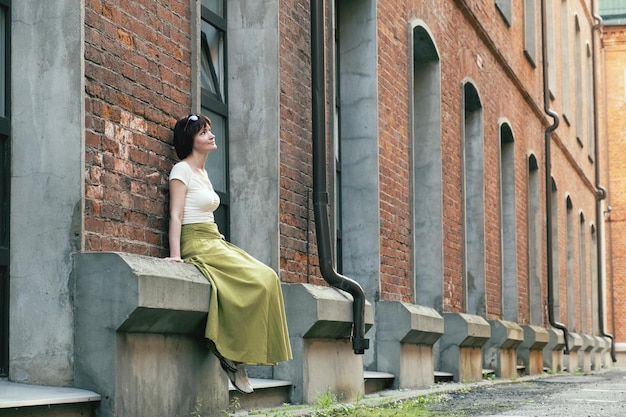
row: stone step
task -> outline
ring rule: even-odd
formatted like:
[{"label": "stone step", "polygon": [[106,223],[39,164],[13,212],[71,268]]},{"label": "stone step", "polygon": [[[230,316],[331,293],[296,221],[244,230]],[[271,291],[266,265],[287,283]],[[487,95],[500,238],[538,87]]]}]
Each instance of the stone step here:
[{"label": "stone step", "polygon": [[453,382],[454,376],[452,373],[440,371],[435,371],[434,374],[434,382],[436,383],[449,382]]},{"label": "stone step", "polygon": [[391,373],[372,371],[364,371],[364,379],[365,381],[364,386],[365,394],[369,394],[389,389],[392,387],[395,376]]},{"label": "stone step", "polygon": [[264,378],[249,378],[250,383],[254,391],[252,394],[245,394],[238,392],[229,380],[229,402],[232,408],[248,410],[252,409],[278,407],[289,402],[289,398],[292,385],[290,381],[266,379]]}]

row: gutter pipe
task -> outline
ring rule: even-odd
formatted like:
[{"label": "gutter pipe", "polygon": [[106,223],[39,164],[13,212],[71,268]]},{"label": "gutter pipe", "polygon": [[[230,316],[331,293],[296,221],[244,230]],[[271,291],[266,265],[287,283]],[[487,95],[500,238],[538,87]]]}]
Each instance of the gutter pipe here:
[{"label": "gutter pipe", "polygon": [[313,201],[320,272],[329,285],[347,292],[353,296],[353,313],[352,346],[355,354],[364,354],[365,349],[369,349],[369,339],[365,339],[365,294],[363,288],[355,281],[336,272],[331,251],[331,239],[329,217],[329,201],[327,189],[326,173],[327,165],[326,159],[325,114],[325,100],[324,21],[324,0],[311,0],[311,55],[312,77],[312,147],[313,169]]},{"label": "gutter pipe", "polygon": [[544,99],[544,110],[547,116],[553,118],[553,123],[546,128],[544,137],[545,151],[545,188],[546,210],[547,274],[547,291],[548,317],[550,325],[555,328],[563,331],[565,345],[564,354],[569,354],[568,335],[568,331],[565,325],[556,321],[554,311],[554,295],[552,241],[552,213],[551,192],[552,188],[551,163],[551,133],[555,131],[559,125],[559,118],[557,113],[550,109],[549,96],[548,73],[547,38],[545,17],[546,11],[545,4],[545,0],[541,0],[541,19],[542,53],[543,91]]},{"label": "gutter pipe", "polygon": [[593,115],[594,125],[594,150],[596,190],[597,188],[596,201],[597,249],[597,273],[598,315],[599,331],[602,336],[611,339],[611,357],[613,362],[616,362],[615,342],[613,335],[607,333],[604,327],[605,316],[604,305],[603,267],[604,263],[601,249],[603,240],[602,227],[600,227],[603,221],[602,200],[606,199],[607,193],[604,187],[600,186],[599,145],[599,124],[597,90],[597,84],[596,41],[595,39],[596,31],[602,28],[603,23],[601,17],[596,14],[595,0],[591,1],[592,17],[596,23],[592,26],[592,74],[594,111]]}]

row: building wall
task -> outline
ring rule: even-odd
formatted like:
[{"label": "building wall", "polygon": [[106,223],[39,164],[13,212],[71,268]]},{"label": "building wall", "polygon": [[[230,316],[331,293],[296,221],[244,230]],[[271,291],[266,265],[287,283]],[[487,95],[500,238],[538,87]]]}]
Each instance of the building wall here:
[{"label": "building wall", "polygon": [[[57,324],[36,334],[11,332],[11,379],[64,386],[70,383],[72,348],[71,254],[76,251],[119,251],[158,257],[167,255],[167,175],[175,161],[170,132],[176,119],[198,109],[197,55],[198,3],[179,0],[166,3],[85,1],[82,12],[60,0],[54,3],[56,10],[68,11],[61,20],[36,20],[36,14],[43,6],[31,0],[14,6],[14,66],[24,73],[13,77],[14,93],[13,190],[30,189],[32,193],[12,195],[12,237],[11,292],[11,329],[39,328],[39,322],[52,317]],[[553,122],[544,112],[539,8],[526,17],[523,2],[512,2],[511,16],[505,20],[493,1],[403,1],[389,8],[386,2],[351,2],[360,14],[351,23],[364,33],[353,36],[366,68],[366,109],[341,128],[366,135],[366,167],[361,166],[358,141],[349,164],[351,186],[348,239],[345,267],[366,287],[368,301],[391,300],[415,302],[417,293],[413,243],[415,222],[420,220],[411,191],[416,179],[412,156],[421,151],[413,141],[411,30],[418,21],[427,31],[438,53],[441,84],[441,275],[430,278],[441,291],[440,312],[468,312],[467,291],[474,291],[475,313],[490,319],[503,319],[500,157],[500,124],[507,122],[514,137],[517,287],[516,322],[547,324],[547,282],[545,129]],[[291,0],[247,7],[247,2],[229,2],[229,74],[233,77],[230,101],[231,170],[233,240],[279,271],[283,282],[325,285],[317,268],[311,189],[310,2]],[[569,55],[555,54],[551,106],[559,115],[560,126],[551,137],[551,172],[557,187],[558,319],[575,332],[589,332],[595,313],[587,301],[592,292],[592,266],[588,231],[595,222],[595,162],[590,156],[589,113],[574,110],[590,106],[588,95],[571,94],[572,108],[564,119],[564,85],[575,84],[563,78],[575,59],[592,49],[590,1],[551,1],[554,28],[567,21],[568,32],[554,30],[554,51],[568,39]],[[480,100],[482,122],[481,179],[483,230],[468,239],[464,203],[466,196],[464,85],[471,85]],[[333,106],[339,100],[331,86],[336,75],[333,46],[334,12],[330,1],[327,13],[328,137],[329,161],[335,157]],[[484,246],[483,277],[467,277],[468,240]],[[22,39],[53,39],[66,54],[52,54],[42,43],[20,48]],[[537,162],[536,196],[529,193],[529,160]],[[524,23],[532,19],[536,22],[526,53]],[[46,127],[33,136],[29,116],[43,115],[36,128]],[[591,86],[583,65],[580,84],[583,94]],[[573,220],[568,234],[565,203],[570,200]],[[48,66],[27,65],[33,57],[47,57]],[[23,208],[47,206],[47,217]],[[341,68],[356,80],[362,68]],[[336,181],[332,162],[328,171],[331,191]],[[534,221],[537,237],[532,243],[528,234]],[[530,271],[531,254],[537,254],[536,271]],[[33,263],[32,247],[41,255]],[[365,366],[376,367],[369,356]]]},{"label": "building wall", "polygon": [[615,341],[623,345],[626,341],[626,307],[623,296],[626,292],[626,245],[622,237],[626,231],[626,182],[624,178],[624,164],[625,152],[624,143],[626,127],[626,120],[624,116],[625,98],[626,38],[626,28],[622,25],[604,27],[603,43],[605,51],[607,90],[606,88],[607,114],[608,164],[607,168],[608,184],[608,198],[607,203],[612,208],[608,217],[606,240],[608,254],[607,265],[607,275],[608,279],[607,292],[607,309],[610,313],[608,317],[607,326],[609,330],[615,337]]}]

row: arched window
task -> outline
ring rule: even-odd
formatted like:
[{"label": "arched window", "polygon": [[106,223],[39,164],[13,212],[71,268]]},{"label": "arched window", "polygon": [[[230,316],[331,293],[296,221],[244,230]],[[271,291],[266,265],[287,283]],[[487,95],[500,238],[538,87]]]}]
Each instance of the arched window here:
[{"label": "arched window", "polygon": [[566,201],[566,284],[566,306],[567,326],[570,331],[576,332],[581,330],[577,327],[576,314],[576,303],[575,262],[575,217],[573,209],[573,204],[570,196],[567,196]]},{"label": "arched window", "polygon": [[463,201],[465,262],[464,269],[466,308],[467,313],[486,317],[485,280],[485,269],[484,194],[484,137],[482,104],[477,90],[471,82],[464,82],[462,90],[463,103],[462,124],[463,130],[462,134],[464,199]]},{"label": "arched window", "polygon": [[542,264],[541,257],[542,237],[541,233],[543,229],[542,221],[543,217],[540,208],[540,185],[539,166],[535,155],[531,154],[528,159],[528,199],[527,203],[528,241],[528,296],[530,319],[530,324],[541,326],[543,323],[543,311],[542,307],[543,301],[541,279]]},{"label": "arched window", "polygon": [[412,120],[411,133],[413,190],[412,194],[413,228],[413,268],[415,279],[414,290],[416,303],[442,311],[443,281],[443,228],[442,185],[441,118],[441,73],[439,55],[428,30],[423,26],[418,24],[413,28],[412,37],[413,46],[411,104],[412,102]]},{"label": "arched window", "polygon": [[503,319],[515,322],[518,320],[518,298],[517,243],[516,232],[515,173],[514,137],[510,125],[506,123],[502,123],[499,130],[500,138],[500,188],[501,210],[501,238],[502,254],[501,258],[502,278],[502,299]]}]

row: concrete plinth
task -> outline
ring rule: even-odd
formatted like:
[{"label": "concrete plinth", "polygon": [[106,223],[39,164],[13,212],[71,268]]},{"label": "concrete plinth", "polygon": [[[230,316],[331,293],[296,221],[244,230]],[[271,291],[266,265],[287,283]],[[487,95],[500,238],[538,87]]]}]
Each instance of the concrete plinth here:
[{"label": "concrete plinth", "polygon": [[543,357],[544,367],[553,372],[561,372],[564,368],[563,360],[564,356],[565,338],[563,331],[558,329],[548,328],[547,330],[549,334],[549,341],[543,350]]},{"label": "concrete plinth", "polygon": [[603,336],[602,338],[604,339],[605,343],[605,348],[603,351],[601,355],[601,363],[604,368],[608,368],[612,366],[613,366],[613,359],[611,355],[611,352],[613,340],[609,337]]},{"label": "concrete plinth", "polygon": [[[283,293],[293,355],[293,361],[279,363],[274,370],[274,378],[293,381],[291,402],[311,404],[322,395],[332,394],[341,402],[349,402],[355,400],[364,394],[364,376],[362,355],[355,354],[352,348],[351,336],[353,324],[352,297],[345,292],[329,287],[321,287],[309,284],[283,284]],[[373,325],[373,310],[370,303],[366,303],[365,317],[366,331]]]},{"label": "concrete plinth", "polygon": [[582,336],[578,334],[573,332],[568,332],[568,340],[569,354],[565,360],[567,367],[567,371],[571,373],[577,372],[579,368],[579,359],[578,359],[580,351],[583,345],[583,341]]},{"label": "concrete plinth", "polygon": [[591,370],[598,370],[602,368],[601,357],[602,359],[602,354],[606,347],[604,338],[600,336],[592,336],[594,341],[594,347],[591,352]]},{"label": "concrete plinth", "polygon": [[586,334],[581,334],[582,342],[582,346],[579,351],[578,360],[578,365],[579,369],[586,373],[591,371],[592,356],[596,346],[596,341],[594,337],[590,335]]},{"label": "concrete plinth", "polygon": [[440,338],[444,331],[444,320],[434,309],[401,302],[381,301],[376,304],[377,322],[385,324],[377,328],[377,345],[376,349],[377,367],[379,371],[388,372],[396,376],[394,380],[393,388],[424,388],[430,386],[434,383],[434,370],[433,345]]},{"label": "concrete plinth", "polygon": [[493,369],[497,376],[504,378],[511,378],[517,375],[517,359],[516,350],[523,340],[524,334],[523,330],[520,326],[513,322],[501,320],[489,320],[488,322],[491,327],[491,336],[484,346],[483,353],[484,366],[489,369]]},{"label": "concrete plinth", "polygon": [[482,317],[461,313],[444,313],[444,333],[441,337],[439,345],[440,351],[440,370],[451,373],[455,381],[468,382],[481,380],[483,367],[482,348],[490,337],[491,328],[488,322]]},{"label": "concrete plinth", "polygon": [[518,359],[525,365],[527,375],[537,375],[543,373],[543,349],[549,342],[549,335],[548,330],[540,326],[528,325],[523,325],[524,339],[517,349]]},{"label": "concrete plinth", "polygon": [[76,387],[93,390],[102,396],[98,417],[129,416],[158,417],[166,416],[189,415],[194,412],[215,416],[228,407],[228,379],[220,368],[219,361],[207,349],[203,337],[209,301],[210,284],[193,265],[174,263],[161,259],[118,253],[97,252],[75,254],[75,328],[76,344],[74,378]]}]

